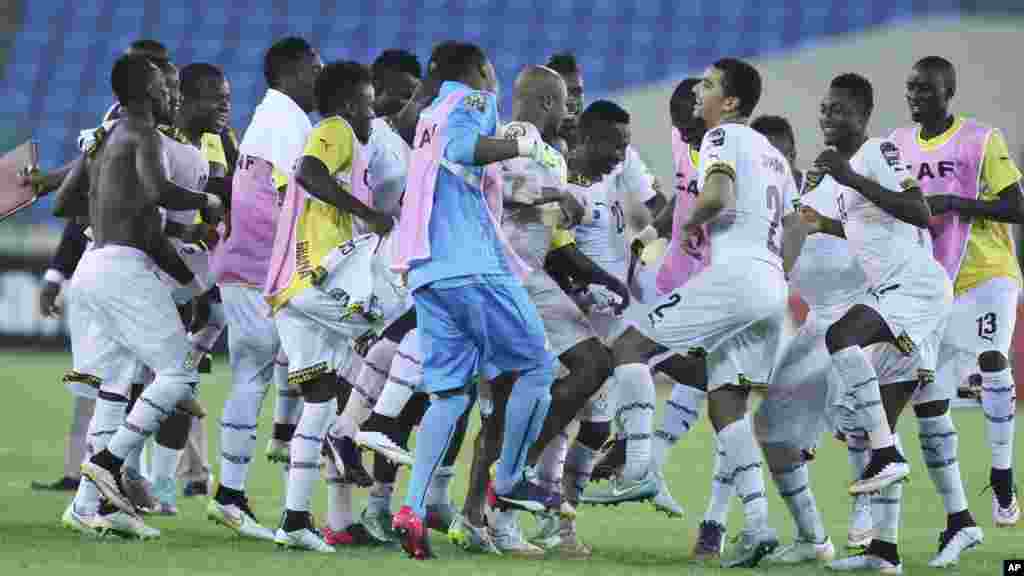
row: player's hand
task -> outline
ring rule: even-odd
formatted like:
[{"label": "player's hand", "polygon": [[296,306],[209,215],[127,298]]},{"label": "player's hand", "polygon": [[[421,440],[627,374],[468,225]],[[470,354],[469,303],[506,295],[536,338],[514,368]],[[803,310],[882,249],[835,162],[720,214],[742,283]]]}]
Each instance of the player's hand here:
[{"label": "player's hand", "polygon": [[927,196],[925,199],[930,209],[932,216],[937,216],[948,212],[953,211],[954,197],[950,195],[936,195],[932,196]]},{"label": "player's hand", "polygon": [[828,174],[839,184],[845,186],[850,186],[852,179],[852,170],[850,167],[848,159],[844,157],[833,147],[828,147],[820,153],[813,163],[813,170]]},{"label": "player's hand", "polygon": [[223,203],[219,197],[213,194],[206,193],[206,204],[204,212],[208,215],[212,223],[218,222],[223,218],[225,209]]},{"label": "player's hand", "polygon": [[18,182],[20,186],[31,187],[36,196],[41,196],[50,191],[45,189],[47,176],[35,166],[27,166],[18,171]]},{"label": "player's hand", "polygon": [[824,217],[813,208],[807,205],[801,205],[799,209],[799,213],[801,221],[807,228],[809,234],[820,233],[823,228]]},{"label": "player's hand", "polygon": [[682,240],[682,248],[685,253],[696,259],[702,259],[702,249],[706,242],[706,235],[702,226],[685,225],[683,229],[685,236]]},{"label": "player's hand", "polygon": [[40,312],[44,317],[53,318],[59,317],[62,311],[56,302],[58,296],[60,292],[61,284],[54,282],[44,282],[39,298]]},{"label": "player's hand", "polygon": [[520,157],[528,157],[546,167],[553,168],[558,166],[559,157],[557,152],[545,145],[543,141],[537,138],[527,137],[517,138],[518,149]]},{"label": "player's hand", "polygon": [[612,307],[613,312],[618,315],[629,306],[631,298],[629,290],[627,286],[616,278],[610,276],[603,284],[607,289],[619,297],[619,302]]}]

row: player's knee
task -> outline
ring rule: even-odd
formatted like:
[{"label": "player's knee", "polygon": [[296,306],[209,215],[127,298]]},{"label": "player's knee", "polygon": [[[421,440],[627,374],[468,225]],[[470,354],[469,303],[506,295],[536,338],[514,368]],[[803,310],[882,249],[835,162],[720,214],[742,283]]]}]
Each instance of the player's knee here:
[{"label": "player's knee", "polygon": [[576,438],[576,441],[592,450],[600,450],[611,434],[611,421],[604,422],[581,422],[579,431]]},{"label": "player's knee", "polygon": [[998,372],[1004,370],[1008,367],[1008,360],[1004,354],[997,350],[990,350],[981,353],[978,357],[978,361],[979,367],[982,372]]},{"label": "player's knee", "polygon": [[825,338],[826,346],[830,355],[835,353],[849,346],[848,340],[845,335],[843,328],[838,321],[829,326],[826,332]]},{"label": "player's knee", "polygon": [[950,404],[949,400],[938,400],[914,405],[914,411],[916,418],[934,418],[942,416],[948,412]]}]

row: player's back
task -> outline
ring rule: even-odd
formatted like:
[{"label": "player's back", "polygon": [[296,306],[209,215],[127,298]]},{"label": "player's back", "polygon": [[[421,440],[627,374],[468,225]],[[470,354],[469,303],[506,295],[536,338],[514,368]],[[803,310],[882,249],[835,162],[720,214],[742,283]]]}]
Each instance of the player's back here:
[{"label": "player's back", "polygon": [[771,264],[782,271],[782,219],[785,213],[792,211],[793,200],[796,195],[795,185],[788,162],[770,143],[766,137],[745,125],[729,123],[718,127],[706,133],[701,147],[698,185],[702,194],[709,175],[718,172],[730,174],[734,180],[735,206],[724,210],[707,226],[711,240],[712,265],[744,266],[744,262],[759,261]]},{"label": "player's back", "polygon": [[145,131],[156,131],[150,126],[140,126],[137,122],[122,118],[99,145],[89,160],[89,212],[95,248],[111,244],[130,246],[146,251],[148,243],[147,238],[155,223],[159,229],[159,220],[155,205],[147,201],[141,191],[141,183],[136,166],[137,149],[142,138],[146,137]]}]

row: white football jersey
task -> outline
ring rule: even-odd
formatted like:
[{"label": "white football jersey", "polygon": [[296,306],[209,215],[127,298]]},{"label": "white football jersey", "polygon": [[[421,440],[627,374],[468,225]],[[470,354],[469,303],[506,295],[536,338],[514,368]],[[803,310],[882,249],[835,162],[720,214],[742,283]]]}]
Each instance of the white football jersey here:
[{"label": "white football jersey", "polygon": [[371,192],[375,209],[391,213],[397,218],[400,213],[400,200],[405,188],[410,150],[408,145],[385,118],[374,118],[372,122],[372,130],[370,138],[363,152],[369,155],[368,166],[365,177],[367,186]]},{"label": "white football jersey", "polygon": [[634,147],[631,145],[627,147],[625,158],[606,179],[615,178],[617,185],[624,193],[621,199],[624,204],[623,208],[628,220],[639,210],[646,210],[644,204],[652,199],[658,192],[658,186],[657,181]]},{"label": "white football jersey", "polygon": [[[160,136],[163,141],[163,163],[170,181],[180,186],[199,192],[204,191],[209,175],[209,163],[205,158],[201,150],[191,144],[180,142],[161,133]],[[166,210],[167,220],[186,225],[194,224],[199,210]]]},{"label": "white football jersey", "polygon": [[[841,318],[849,308],[861,298],[868,288],[867,276],[853,255],[845,239],[826,234],[818,233],[807,237],[795,266],[790,275],[790,282],[807,304],[820,324],[830,324]],[[821,214],[830,218],[839,219],[838,202],[841,191],[837,183],[826,174],[817,186],[808,189],[805,182],[805,188],[800,197],[800,204],[809,206]]]},{"label": "white football jersey", "polygon": [[740,265],[745,261],[758,260],[773,264],[782,269],[782,221],[785,215],[793,211],[797,190],[788,162],[770,143],[766,137],[745,125],[728,123],[709,131],[705,136],[701,145],[698,180],[698,188],[703,191],[708,175],[718,172],[729,174],[734,178],[735,207],[724,209],[708,226],[711,243],[711,262],[726,263],[731,266]]},{"label": "white football jersey", "polygon": [[[889,214],[852,188],[840,186],[838,209],[851,250],[866,273],[871,284],[882,283],[902,268],[905,263],[917,260],[928,260],[933,258],[922,244],[922,236],[918,228]],[[916,181],[907,171],[901,159],[898,147],[891,141],[879,138],[871,138],[866,141],[849,161],[853,171],[877,183],[893,194],[900,194],[905,190],[916,185]]]},{"label": "white football jersey", "polygon": [[[530,266],[536,270],[543,268],[545,258],[551,246],[553,234],[552,219],[549,215],[555,214],[555,221],[562,214],[558,204],[551,203],[538,207],[510,205],[506,204],[502,216],[502,225],[503,231],[517,254]],[[545,143],[550,152],[559,160],[556,167],[547,167],[529,158],[522,157],[506,160],[501,163],[503,174],[509,177],[527,177],[528,186],[555,188],[564,191],[567,183],[567,167],[564,157],[552,147]],[[514,139],[528,137],[540,140],[541,136],[537,128],[533,124],[526,122],[511,122],[498,128],[499,137]],[[506,195],[513,193],[507,180],[503,188]]]},{"label": "white football jersey", "polygon": [[590,213],[587,224],[579,224],[574,228],[577,249],[609,273],[625,282],[627,278],[629,248],[626,234],[627,223],[623,205],[625,193],[619,185],[620,180],[612,175],[605,176],[601,181],[595,182],[579,174],[570,175],[568,188]]}]

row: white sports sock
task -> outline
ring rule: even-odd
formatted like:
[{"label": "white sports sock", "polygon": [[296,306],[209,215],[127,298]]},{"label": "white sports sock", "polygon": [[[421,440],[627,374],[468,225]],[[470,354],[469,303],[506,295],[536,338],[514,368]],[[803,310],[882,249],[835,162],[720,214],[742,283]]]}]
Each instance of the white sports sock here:
[{"label": "white sports sock", "polygon": [[536,467],[538,483],[552,493],[561,494],[562,476],[569,444],[566,432],[562,431],[551,440],[541,455]]},{"label": "white sports sock", "polygon": [[617,366],[614,370],[618,398],[616,416],[621,428],[626,435],[626,461],[622,475],[628,480],[640,480],[647,474],[651,463],[651,449],[652,427],[655,408],[656,395],[650,369],[646,364],[635,363]]},{"label": "white sports sock", "polygon": [[[88,430],[88,450],[87,457],[100,452],[106,448],[108,443],[118,430],[124,421],[128,402],[126,398],[113,395],[108,396],[105,394],[97,399],[93,415]],[[94,484],[83,476],[74,500],[74,508],[78,514],[89,516],[96,513],[100,505],[100,495]]]},{"label": "white sports sock", "polygon": [[735,484],[731,470],[727,469],[726,455],[719,436],[716,437],[714,465],[711,483],[711,493],[704,517],[704,521],[716,523],[724,527],[726,527],[733,496],[735,492]]},{"label": "white sports sock", "polygon": [[399,345],[388,339],[384,338],[373,345],[367,353],[358,376],[354,381],[352,391],[342,413],[336,419],[333,434],[337,436],[353,436],[374,408],[386,383],[391,364]]},{"label": "white sports sock", "polygon": [[65,454],[64,475],[71,478],[79,478],[81,465],[88,450],[88,429],[94,410],[95,403],[93,399],[73,395],[73,414],[72,423],[67,442]]},{"label": "white sports sock", "polygon": [[386,382],[379,396],[374,412],[384,416],[394,418],[398,416],[422,381],[422,372],[421,357],[417,333],[415,329],[406,335],[395,352]]},{"label": "white sports sock", "polygon": [[178,403],[194,394],[193,384],[163,378],[158,374],[154,383],[147,387],[115,435],[111,438],[107,448],[114,456],[123,460],[131,450],[137,448],[158,429],[161,423],[174,412]]},{"label": "white sports sock", "polygon": [[518,513],[519,512],[513,509],[507,510],[495,510],[494,515],[494,532],[499,534],[507,532],[514,527]]},{"label": "white sports sock", "polygon": [[726,469],[731,471],[735,484],[736,494],[743,503],[746,529],[760,529],[766,527],[768,518],[767,501],[761,467],[761,456],[755,441],[749,419],[743,418],[726,426],[718,433],[726,456]]},{"label": "white sports sock", "polygon": [[124,466],[135,470],[136,471],[141,473],[141,458],[143,445],[136,448],[130,451],[124,460]]},{"label": "white sports sock", "polygon": [[449,486],[455,474],[455,466],[441,466],[437,468],[431,478],[431,482],[424,502],[426,506],[443,506],[450,503]]},{"label": "white sports sock", "polygon": [[[250,463],[255,445],[255,436],[259,415],[266,389],[265,379],[251,382],[236,382],[233,389],[225,402],[220,422],[221,470],[220,484],[228,488],[244,492]],[[287,400],[279,396],[275,411],[282,407],[282,403]],[[275,379],[279,366],[275,365]]]},{"label": "white sports sock", "polygon": [[1014,423],[1016,404],[1014,382],[1009,368],[996,372],[981,372],[982,382],[982,405],[987,421],[987,436],[992,450],[992,468],[1003,470],[1012,468],[1013,460]]},{"label": "white sports sock", "polygon": [[394,483],[383,483],[375,482],[374,486],[370,490],[367,502],[367,507],[371,513],[391,513],[391,504],[394,491]]},{"label": "white sports sock", "polygon": [[846,439],[848,454],[848,460],[851,471],[851,480],[856,480],[860,479],[870,460],[871,453],[870,446],[866,432],[862,430],[853,430],[844,432]]},{"label": "white sports sock", "polygon": [[[871,496],[872,512],[875,530],[875,539],[894,544],[898,543],[899,528],[903,482],[896,482],[878,493]],[[898,435],[894,435],[895,446],[902,454],[902,448]]]},{"label": "white sports sock", "polygon": [[327,525],[332,531],[341,532],[345,530],[354,523],[352,508],[351,485],[342,481],[341,476],[333,460],[328,458],[326,474],[327,494]]},{"label": "white sports sock", "polygon": [[154,442],[151,453],[151,473],[155,483],[158,479],[167,478],[174,480],[179,458],[182,451],[169,448]]},{"label": "white sports sock", "polygon": [[708,393],[693,387],[676,383],[673,387],[670,398],[666,401],[663,415],[661,428],[655,432],[652,451],[652,467],[656,473],[661,475],[668,449],[675,445],[682,436],[686,434],[699,417],[701,407]]},{"label": "white sports sock", "polygon": [[329,401],[316,403],[306,400],[290,448],[290,466],[287,486],[286,506],[288,510],[302,512],[309,511],[311,495],[319,473],[319,456],[330,417],[335,412],[337,403],[336,398]]},{"label": "white sports sock", "polygon": [[274,360],[273,373],[273,380],[277,394],[274,411],[274,424],[295,425],[299,419],[303,402],[301,391],[288,385],[288,364],[281,354]]},{"label": "white sports sock", "polygon": [[958,446],[958,436],[950,412],[944,414],[933,418],[918,418],[919,435],[924,462],[937,491],[942,499],[947,515],[967,510],[967,503],[957,458]]},{"label": "white sports sock", "polygon": [[826,536],[820,513],[810,486],[807,464],[801,463],[790,469],[777,473],[773,473],[773,478],[779,491],[780,495],[786,504],[797,527],[799,537],[817,543],[824,543]]},{"label": "white sports sock", "polygon": [[570,493],[564,493],[563,497],[574,505],[579,502],[579,497],[589,482],[599,453],[577,441],[573,443],[566,455],[564,470],[565,481],[573,483],[575,489]]},{"label": "white sports sock", "polygon": [[893,445],[892,433],[882,404],[877,374],[862,348],[858,346],[851,346],[838,351],[832,355],[833,364],[843,383],[847,395],[853,397],[860,424],[867,430],[872,449],[882,449]]}]

